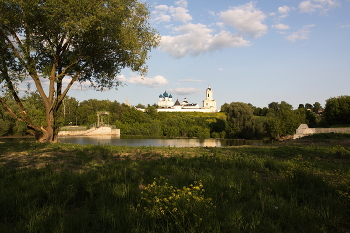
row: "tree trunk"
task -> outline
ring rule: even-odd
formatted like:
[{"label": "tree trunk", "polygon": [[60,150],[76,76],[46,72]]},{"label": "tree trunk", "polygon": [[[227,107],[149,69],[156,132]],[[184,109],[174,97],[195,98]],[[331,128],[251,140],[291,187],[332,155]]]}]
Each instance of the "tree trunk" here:
[{"label": "tree trunk", "polygon": [[42,143],[54,143],[58,142],[58,130],[52,127],[50,127],[48,126],[39,133],[38,132],[35,136],[37,140],[38,141]]},{"label": "tree trunk", "polygon": [[54,143],[58,142],[58,129],[56,125],[55,112],[55,110],[49,111],[50,110],[46,110],[46,121],[47,125],[46,128],[41,127],[41,132],[37,132],[35,136],[37,140],[38,141],[42,143]]}]

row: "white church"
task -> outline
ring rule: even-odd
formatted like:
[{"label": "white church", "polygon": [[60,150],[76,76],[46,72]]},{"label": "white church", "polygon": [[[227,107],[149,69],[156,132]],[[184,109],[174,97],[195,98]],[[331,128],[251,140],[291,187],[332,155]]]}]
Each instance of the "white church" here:
[{"label": "white church", "polygon": [[156,110],[159,112],[217,112],[219,111],[216,106],[216,100],[213,99],[213,92],[209,85],[206,91],[206,97],[204,101],[203,99],[203,107],[201,107],[197,104],[195,103],[188,103],[187,99],[185,97],[182,103],[180,103],[178,99],[174,102],[171,94],[169,94],[165,91],[164,93],[159,95],[158,107],[160,107]]}]

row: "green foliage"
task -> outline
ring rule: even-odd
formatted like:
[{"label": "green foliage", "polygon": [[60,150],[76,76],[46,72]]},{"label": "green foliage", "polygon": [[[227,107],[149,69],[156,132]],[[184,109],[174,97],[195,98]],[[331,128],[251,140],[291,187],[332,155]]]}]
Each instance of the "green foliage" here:
[{"label": "green foliage", "polygon": [[10,128],[10,122],[6,120],[0,119],[0,136],[4,136],[5,135],[9,132]]},{"label": "green foliage", "polygon": [[192,137],[205,138],[209,138],[210,136],[210,132],[208,128],[207,129],[197,125],[193,126],[191,126],[188,131],[187,135],[189,136],[187,137]]},{"label": "green foliage", "polygon": [[319,102],[315,102],[312,109],[313,112],[316,113],[321,109],[322,109],[322,107],[320,103]]},{"label": "green foliage", "polygon": [[[147,224],[151,231],[162,232],[196,232],[196,229],[205,229],[206,223],[208,221],[214,216],[215,211],[215,207],[212,202],[212,198],[205,198],[204,194],[205,190],[201,181],[194,181],[194,184],[180,188],[175,187],[170,185],[168,180],[161,176],[159,179],[155,178],[153,183],[144,187],[141,193],[141,202],[138,206],[140,212],[144,213],[145,218],[148,219]],[[152,223],[150,228],[149,223]],[[208,227],[206,230],[209,231]]]},{"label": "green foliage", "polygon": [[34,92],[33,92],[24,96],[22,99],[23,104],[27,110],[27,114],[31,119],[35,125],[39,125],[45,127],[46,125],[45,108],[42,100],[39,94]]},{"label": "green foliage", "polygon": [[233,102],[226,108],[227,120],[228,124],[231,130],[231,131],[228,136],[231,137],[252,138],[254,129],[253,128],[254,120],[253,115],[253,111],[252,107],[247,104],[239,102]]},{"label": "green foliage", "polygon": [[147,108],[145,113],[142,112],[133,108],[124,108],[121,119],[117,121],[117,124],[120,128],[123,135],[138,135],[160,137],[186,137],[209,138],[212,133],[216,132],[219,137],[224,136],[225,127],[224,115],[220,113],[162,113],[164,112],[158,113],[153,106]]},{"label": "green foliage", "polygon": [[[13,117],[20,121],[25,122],[33,135],[41,142],[56,142],[59,125],[74,121],[70,111],[68,117],[59,114],[63,101],[74,82],[89,82],[95,90],[107,90],[120,85],[120,81],[115,78],[126,66],[133,71],[145,74],[147,70],[145,63],[148,58],[148,52],[159,44],[159,36],[155,30],[151,28],[148,22],[149,16],[147,5],[136,0],[93,0],[48,0],[44,1],[38,0],[29,1],[15,0],[4,0],[0,7],[0,81],[4,89],[4,94],[1,98],[1,103]],[[31,78],[35,84],[37,95],[42,101],[40,108],[29,107],[24,105],[16,90],[18,85],[27,77]],[[15,101],[18,108],[10,110],[8,102],[10,97]],[[25,115],[28,107],[36,117],[32,119],[29,114]],[[44,80],[48,81],[49,91],[44,90],[43,85]],[[85,118],[85,123],[91,123],[92,119]],[[43,121],[40,116],[44,116],[44,124],[39,124]],[[64,86],[64,82],[69,84]],[[72,107],[75,103],[71,103]]]},{"label": "green foliage", "polygon": [[[97,122],[97,112],[102,111],[109,111],[108,122],[117,126],[123,135],[137,135],[153,137],[177,137],[214,138],[255,138],[259,139],[266,138],[278,138],[285,135],[293,134],[300,123],[307,123],[311,122],[309,115],[313,116],[316,115],[303,109],[291,110],[288,104],[284,104],[288,108],[283,108],[283,102],[276,113],[273,109],[268,109],[266,116],[254,116],[252,113],[252,107],[243,103],[238,104],[244,106],[248,109],[249,117],[245,118],[243,113],[238,106],[235,111],[231,111],[231,122],[227,120],[229,117],[228,112],[211,113],[191,112],[158,112],[154,106],[147,107],[145,112],[140,111],[132,107],[121,104],[115,101],[90,99],[80,102],[73,98],[67,97],[61,107],[58,115],[61,119],[62,125],[79,125],[89,127]],[[32,95],[25,99],[29,102],[24,104],[30,108],[29,114],[41,124],[45,125],[45,116],[36,113],[42,107],[40,98],[35,98],[38,96]],[[18,132],[11,117],[11,128],[8,133]],[[226,111],[230,110],[231,105],[227,105]],[[236,114],[234,119],[232,114]]]},{"label": "green foliage", "polygon": [[324,116],[326,121],[329,125],[342,124],[349,124],[350,122],[350,96],[340,96],[338,97],[334,97],[327,100],[326,101],[325,109],[324,112]]},{"label": "green foliage", "polygon": [[63,101],[61,108],[61,113],[63,120],[63,125],[75,125],[77,124],[78,112],[79,101],[76,99],[72,97],[67,96]]},{"label": "green foliage", "polygon": [[309,109],[312,110],[313,106],[312,104],[308,103],[307,104],[306,102],[305,107],[307,110]]},{"label": "green foliage", "polygon": [[269,137],[268,132],[268,118],[264,117],[259,117],[255,116],[254,119],[254,133],[255,137],[260,139]]},{"label": "green foliage", "polygon": [[[97,112],[102,111],[108,111],[110,114],[107,121],[121,130],[121,135],[135,135],[153,137],[167,137],[171,138],[178,137],[211,138],[230,138],[261,139],[265,138],[276,139],[294,134],[296,129],[300,124],[305,123],[312,127],[320,126],[324,120],[317,114],[304,108],[300,108],[293,110],[291,105],[283,101],[279,103],[275,102],[269,103],[270,108],[257,108],[251,105],[243,103],[236,103],[226,104],[222,107],[228,112],[209,113],[193,112],[157,112],[156,106],[150,106],[146,108],[144,113],[137,109],[115,101],[91,99],[80,102],[68,96],[61,106],[58,116],[63,125],[78,125],[90,127],[97,122]],[[41,106],[41,100],[35,95],[29,95],[26,99],[25,105],[29,107],[28,113],[35,119],[45,125],[45,116],[36,113]],[[13,119],[5,114],[3,114],[2,121],[11,121],[10,128],[6,130],[7,134],[27,134],[26,130],[18,128]]]},{"label": "green foliage", "polygon": [[306,110],[301,108],[294,111],[292,106],[284,101],[279,102],[273,102],[268,105],[269,109],[267,115],[268,119],[267,124],[267,130],[270,134],[270,137],[277,139],[281,137],[289,135],[293,135],[300,124],[306,123]]}]

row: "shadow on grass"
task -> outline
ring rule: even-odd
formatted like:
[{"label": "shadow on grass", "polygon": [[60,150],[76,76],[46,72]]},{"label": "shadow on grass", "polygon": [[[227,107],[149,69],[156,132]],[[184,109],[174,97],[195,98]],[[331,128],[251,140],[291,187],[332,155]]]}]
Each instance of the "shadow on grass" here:
[{"label": "shadow on grass", "polygon": [[[320,146],[300,147],[293,146],[271,147],[199,148],[189,148],[123,147],[104,145],[34,144],[22,144],[15,147],[11,144],[1,144],[0,189],[0,232],[194,232],[349,232],[350,203],[348,195],[350,191],[350,172],[349,159],[343,159],[348,155],[349,149],[341,146],[324,147]],[[170,185],[179,189],[188,187],[196,181],[201,181],[203,185],[204,198],[210,198],[215,207],[210,207],[214,213],[209,220],[202,216],[198,216],[206,221],[197,229],[190,229],[188,225],[179,228],[169,224],[173,222],[172,215],[164,215],[150,216],[151,212],[143,210],[142,191],[158,177],[166,177]],[[165,207],[182,208],[164,200]],[[155,196],[147,206],[156,205],[157,200]],[[344,157],[340,164],[339,155]]]}]

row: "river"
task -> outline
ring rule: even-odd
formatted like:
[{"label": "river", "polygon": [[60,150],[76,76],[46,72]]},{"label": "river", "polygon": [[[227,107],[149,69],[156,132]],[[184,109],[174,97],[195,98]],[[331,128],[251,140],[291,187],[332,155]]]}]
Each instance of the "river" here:
[{"label": "river", "polygon": [[[151,138],[137,137],[123,136],[119,137],[107,135],[103,136],[79,136],[59,137],[59,142],[63,143],[82,144],[82,145],[91,144],[96,145],[101,144],[105,144],[121,146],[131,146],[135,147],[140,146],[151,146],[160,147],[164,146],[177,147],[220,147],[231,146],[254,145],[261,145],[267,143],[261,140],[253,140],[233,139],[235,140],[227,139],[197,139],[191,138],[181,139],[177,138],[173,139],[161,138]],[[31,141],[35,140],[32,138],[0,138],[0,142],[10,142]]]}]

